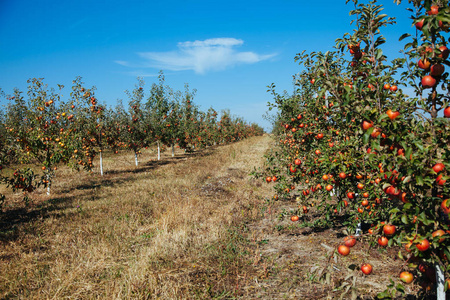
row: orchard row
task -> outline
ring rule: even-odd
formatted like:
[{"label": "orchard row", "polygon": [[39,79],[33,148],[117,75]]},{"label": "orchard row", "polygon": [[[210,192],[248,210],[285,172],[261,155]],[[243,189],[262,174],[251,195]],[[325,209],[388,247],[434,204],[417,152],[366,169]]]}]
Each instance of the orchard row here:
[{"label": "orchard row", "polygon": [[[415,279],[427,288],[436,283],[435,273],[450,278],[450,220],[450,188],[448,182],[450,172],[450,131],[449,82],[446,67],[450,66],[448,45],[449,41],[450,8],[448,1],[409,1],[413,32],[399,37],[406,42],[402,56],[389,61],[382,50],[385,39],[381,34],[382,29],[395,21],[382,13],[383,8],[374,1],[364,5],[352,0],[356,8],[350,13],[355,16],[356,27],[352,34],[346,34],[336,41],[335,51],[300,54],[295,58],[304,66],[297,76],[295,93],[289,96],[279,95],[272,89],[275,101],[271,106],[279,111],[274,124],[276,145],[268,155],[264,172],[260,174],[266,182],[274,185],[276,199],[297,199],[300,205],[292,210],[292,221],[304,220],[313,205],[319,217],[315,222],[315,226],[347,227],[348,231],[372,242],[379,247],[401,246],[399,257],[405,260],[405,268],[399,271],[400,279],[408,283]],[[340,245],[338,251],[345,256],[350,252],[348,245]],[[365,265],[361,269],[366,275],[373,270]],[[388,289],[384,292],[395,296],[396,291]],[[360,234],[357,230],[360,226],[364,231]]]},{"label": "orchard row", "polygon": [[[261,135],[264,131],[256,124],[248,124],[240,118],[234,117],[226,110],[219,115],[212,107],[205,112],[201,111],[193,102],[195,91],[190,91],[187,85],[184,92],[175,92],[165,84],[162,72],[158,84],[154,83],[146,98],[143,80],[139,79],[135,89],[126,92],[129,99],[127,108],[120,103],[112,109],[100,104],[95,94],[95,88],[86,88],[79,78],[74,79],[69,98],[66,102],[61,97],[62,86],[58,86],[59,90],[50,89],[39,79],[30,79],[26,98],[21,91],[15,90],[13,95],[7,96],[9,103],[0,117],[0,182],[15,190],[21,190],[26,194],[43,185],[50,194],[50,186],[58,166],[67,165],[76,169],[93,170],[95,157],[99,157],[100,172],[103,176],[102,154],[106,149],[116,153],[120,150],[130,150],[134,154],[136,167],[138,163],[138,155],[143,148],[157,145],[159,160],[161,147],[172,147],[172,156],[176,145],[186,151],[192,151],[208,146],[234,142],[255,135]],[[16,168],[22,164],[37,164],[42,171],[39,175],[28,168]],[[0,195],[0,205],[5,197]]]}]

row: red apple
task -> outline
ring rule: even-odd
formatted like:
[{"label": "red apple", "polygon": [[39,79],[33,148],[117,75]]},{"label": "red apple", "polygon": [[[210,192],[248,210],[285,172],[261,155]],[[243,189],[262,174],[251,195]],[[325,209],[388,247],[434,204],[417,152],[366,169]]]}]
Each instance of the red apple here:
[{"label": "red apple", "polygon": [[365,130],[365,131],[372,127],[373,127],[373,122],[371,122],[364,120],[361,125],[363,130]]},{"label": "red apple", "polygon": [[430,246],[430,244],[428,240],[427,239],[423,239],[423,240],[416,244],[417,249],[422,252],[427,251]]},{"label": "red apple", "polygon": [[401,281],[402,281],[407,284],[411,283],[413,281],[413,277],[414,278],[412,273],[405,271],[403,272],[401,272],[399,278],[400,276]]},{"label": "red apple", "polygon": [[372,274],[371,273],[373,269],[372,265],[365,263],[361,266],[361,271],[366,275]]},{"label": "red apple", "polygon": [[424,24],[424,19],[420,20],[419,22],[415,23],[415,27],[419,30],[422,30],[422,28]]},{"label": "red apple", "polygon": [[352,236],[348,236],[344,238],[344,245],[351,248],[352,247],[356,244],[356,238]]},{"label": "red apple", "polygon": [[435,86],[436,84],[437,83],[435,77],[434,79],[431,75],[427,75],[423,77],[421,82],[424,89],[425,88],[431,88]]},{"label": "red apple", "polygon": [[420,59],[418,62],[418,67],[424,70],[428,70],[430,68],[431,64],[430,60],[429,60],[425,58],[424,60]]},{"label": "red apple", "polygon": [[388,111],[386,112],[390,119],[393,120],[399,116],[401,114],[397,111],[393,112],[393,111],[389,109],[390,110],[386,110]]},{"label": "red apple", "polygon": [[449,49],[445,46],[440,46],[439,49],[441,52],[438,56],[440,58],[447,59],[449,55]]},{"label": "red apple", "polygon": [[446,199],[441,202],[441,207],[442,211],[446,214],[449,214],[450,212],[450,199]]},{"label": "red apple", "polygon": [[435,164],[432,168],[436,173],[438,173],[445,169],[445,167],[443,163],[439,163]]},{"label": "red apple", "polygon": [[388,236],[389,236],[393,235],[396,231],[396,229],[395,225],[387,224],[385,226],[384,224],[383,230],[384,234]]},{"label": "red apple", "polygon": [[439,11],[439,7],[437,5],[433,5],[430,7],[430,11],[428,11],[428,15],[437,15]]},{"label": "red apple", "polygon": [[348,246],[344,245],[340,245],[338,248],[339,255],[340,254],[344,256],[347,256],[350,252],[350,248]]},{"label": "red apple", "polygon": [[388,244],[388,240],[389,242],[388,238],[384,237],[386,236],[382,236],[378,238],[378,244],[383,247],[387,246]]},{"label": "red apple", "polygon": [[444,175],[440,174],[436,179],[437,184],[441,186],[443,186],[445,184],[446,180],[441,178],[443,177],[442,176]]},{"label": "red apple", "polygon": [[430,75],[435,76],[439,76],[443,74],[445,70],[445,69],[444,65],[443,65],[439,63],[432,65],[430,71]]},{"label": "red apple", "polygon": [[449,106],[445,108],[444,111],[444,117],[449,118],[450,118],[450,106]]}]

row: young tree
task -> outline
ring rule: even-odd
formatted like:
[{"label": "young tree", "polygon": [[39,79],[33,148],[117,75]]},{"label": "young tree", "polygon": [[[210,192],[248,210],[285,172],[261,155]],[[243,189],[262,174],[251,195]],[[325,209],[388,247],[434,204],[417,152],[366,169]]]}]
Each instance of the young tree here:
[{"label": "young tree", "polygon": [[159,161],[160,159],[161,145],[164,141],[164,137],[165,129],[167,126],[166,120],[170,111],[171,107],[169,102],[167,90],[168,88],[164,85],[165,81],[164,75],[161,70],[159,77],[159,84],[153,83],[150,92],[150,94],[145,105],[145,109],[148,115],[146,119],[148,123],[151,127],[151,136],[153,140],[157,143],[158,154],[157,156]]}]

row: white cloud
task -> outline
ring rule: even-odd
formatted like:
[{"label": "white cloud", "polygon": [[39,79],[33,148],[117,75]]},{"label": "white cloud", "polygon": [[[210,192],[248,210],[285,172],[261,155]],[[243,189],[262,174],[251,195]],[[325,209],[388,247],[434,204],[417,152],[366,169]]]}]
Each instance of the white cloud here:
[{"label": "white cloud", "polygon": [[[214,71],[223,70],[229,67],[239,64],[253,64],[273,57],[277,54],[262,55],[252,52],[240,52],[233,48],[243,45],[243,40],[232,38],[214,38],[201,41],[190,41],[178,43],[176,51],[164,52],[141,52],[137,54],[147,61],[145,66],[176,71],[185,70],[192,70],[202,75],[208,71]],[[126,66],[130,66],[126,61],[116,61],[116,63]]]},{"label": "white cloud", "polygon": [[116,63],[124,66],[129,66],[129,63],[125,61],[116,60],[117,61],[113,61]]}]

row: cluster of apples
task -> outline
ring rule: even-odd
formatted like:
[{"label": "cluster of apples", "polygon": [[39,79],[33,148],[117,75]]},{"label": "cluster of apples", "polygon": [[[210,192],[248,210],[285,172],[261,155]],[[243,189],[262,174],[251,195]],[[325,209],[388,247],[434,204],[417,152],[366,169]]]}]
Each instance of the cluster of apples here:
[{"label": "cluster of apples", "polygon": [[[422,51],[422,58],[418,62],[418,67],[428,73],[427,75],[423,76],[421,82],[424,89],[437,87],[436,86],[439,81],[440,77],[444,72],[445,70],[444,64],[440,63],[447,59],[449,55],[449,49],[445,45],[435,46],[438,50],[434,56],[433,53],[435,52],[433,48],[429,46],[426,46],[424,51]],[[433,4],[428,12],[428,15],[434,16],[439,14],[439,6]],[[420,21],[416,22],[415,26],[419,30],[423,31],[425,20],[423,17]],[[439,27],[443,30],[449,30],[442,21],[439,21]]]}]

